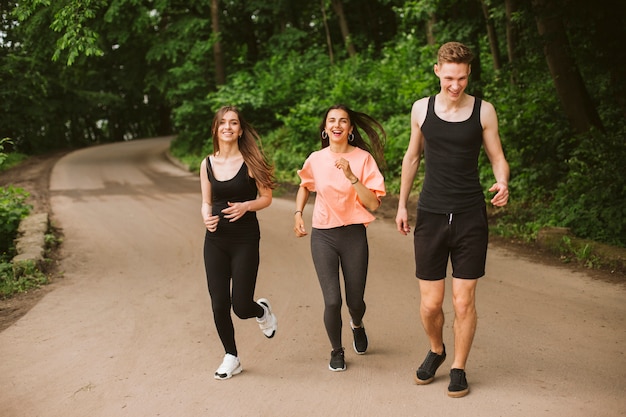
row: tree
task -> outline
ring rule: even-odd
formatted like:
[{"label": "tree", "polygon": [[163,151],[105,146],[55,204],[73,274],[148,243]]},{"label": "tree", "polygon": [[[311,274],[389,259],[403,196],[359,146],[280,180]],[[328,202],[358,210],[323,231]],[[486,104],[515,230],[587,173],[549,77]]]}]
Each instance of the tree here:
[{"label": "tree", "polygon": [[[52,3],[48,1],[20,2],[13,10],[14,14],[2,15],[20,18],[14,32],[16,40],[12,48],[2,44],[2,52],[8,54],[6,63],[25,65],[24,56],[29,62],[25,71],[16,72],[6,65],[0,71],[10,71],[16,85],[27,86],[26,79],[36,80],[37,84],[31,83],[31,91],[19,90],[19,97],[6,103],[8,107],[16,106],[19,123],[11,123],[14,138],[22,151],[41,152],[52,149],[83,146],[91,144],[159,134],[171,133],[168,108],[161,94],[146,82],[151,70],[146,63],[146,54],[153,39],[154,16],[149,9],[133,1],[117,0],[104,7],[101,1],[78,2],[63,0]],[[32,100],[31,104],[23,105],[23,100]],[[88,48],[99,53],[85,53]],[[59,32],[51,31],[50,27],[57,28]],[[10,107],[7,114],[14,113]],[[1,77],[8,80],[9,75]]]},{"label": "tree", "polygon": [[225,84],[226,80],[222,47],[220,39],[219,7],[219,0],[211,0],[211,10],[212,32],[214,40],[213,47],[213,52],[215,64],[215,77],[217,86]]},{"label": "tree", "polygon": [[498,39],[495,26],[488,6],[485,2],[485,0],[480,0],[483,13],[486,22],[487,32],[491,54],[492,56],[494,69],[500,70],[502,66]]},{"label": "tree", "polygon": [[104,53],[98,43],[99,35],[97,31],[93,29],[91,23],[97,16],[99,12],[106,4],[106,0],[63,1],[52,4],[50,0],[33,0],[17,3],[14,11],[20,21],[26,20],[43,7],[53,7],[54,17],[50,25],[54,32],[62,34],[56,41],[57,46],[51,59],[58,60],[65,52],[67,65],[72,65],[78,56],[102,56]]},{"label": "tree", "polygon": [[326,38],[326,42],[328,50],[330,60],[330,64],[333,65],[334,63],[334,57],[332,41],[330,34],[326,12],[325,0],[321,0],[321,9]]},{"label": "tree", "polygon": [[332,7],[337,15],[342,36],[349,56],[353,58],[356,54],[356,50],[354,45],[352,39],[347,20],[344,12],[342,0],[331,0]]},{"label": "tree", "polygon": [[517,81],[518,75],[518,70],[516,67],[518,60],[518,55],[517,50],[519,42],[519,30],[514,17],[518,10],[518,0],[505,0],[505,12],[506,20],[505,24],[506,28],[506,34],[508,62],[511,68],[511,82],[516,85]]},{"label": "tree", "polygon": [[592,102],[576,64],[571,55],[568,37],[561,17],[559,5],[549,0],[532,0],[538,31],[543,40],[545,58],[563,109],[573,129],[579,132],[587,132],[593,126],[604,130],[601,120]]}]

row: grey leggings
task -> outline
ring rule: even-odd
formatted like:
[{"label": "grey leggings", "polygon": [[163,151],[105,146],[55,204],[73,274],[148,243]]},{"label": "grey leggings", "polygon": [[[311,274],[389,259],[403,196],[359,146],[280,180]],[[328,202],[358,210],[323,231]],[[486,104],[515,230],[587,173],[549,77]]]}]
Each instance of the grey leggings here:
[{"label": "grey leggings", "polygon": [[346,300],[350,316],[355,325],[361,325],[366,308],[364,297],[368,265],[369,252],[365,225],[357,224],[329,229],[312,229],[311,238],[311,245],[312,257],[322,291],[325,305],[324,314],[324,322],[331,345],[333,349],[342,348],[342,320],[341,315],[342,299],[339,272],[339,266],[343,272]]}]

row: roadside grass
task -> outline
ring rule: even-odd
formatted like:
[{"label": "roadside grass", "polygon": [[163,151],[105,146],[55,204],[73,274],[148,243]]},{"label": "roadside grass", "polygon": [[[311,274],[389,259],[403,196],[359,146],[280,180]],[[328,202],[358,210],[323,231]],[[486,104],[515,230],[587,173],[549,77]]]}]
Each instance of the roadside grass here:
[{"label": "roadside grass", "polygon": [[16,263],[8,262],[4,262],[0,263],[0,298],[10,298],[19,293],[23,293],[48,283],[49,279],[39,268],[34,261],[21,261]]},{"label": "roadside grass", "polygon": [[11,261],[14,255],[13,249],[0,255],[0,299],[9,299],[18,294],[24,293],[38,288],[51,282],[50,276],[49,272],[54,261],[53,256],[54,253],[62,243],[62,238],[57,230],[51,228],[50,232],[45,234],[44,239],[46,247],[43,261],[39,263],[30,260],[15,262]]}]

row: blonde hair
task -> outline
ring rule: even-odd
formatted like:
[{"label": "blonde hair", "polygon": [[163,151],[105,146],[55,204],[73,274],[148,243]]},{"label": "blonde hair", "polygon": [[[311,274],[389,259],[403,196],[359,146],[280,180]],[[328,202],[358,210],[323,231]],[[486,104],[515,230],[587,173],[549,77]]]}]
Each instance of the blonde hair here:
[{"label": "blonde hair", "polygon": [[457,42],[449,42],[442,45],[439,49],[438,53],[437,64],[441,66],[444,63],[453,63],[470,64],[474,57],[473,53],[471,51],[468,47],[461,43]]}]

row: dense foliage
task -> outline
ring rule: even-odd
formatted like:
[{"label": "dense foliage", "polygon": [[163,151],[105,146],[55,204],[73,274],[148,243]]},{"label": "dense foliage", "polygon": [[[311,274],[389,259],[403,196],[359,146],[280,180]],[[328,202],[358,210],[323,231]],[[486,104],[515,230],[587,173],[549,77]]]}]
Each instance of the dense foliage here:
[{"label": "dense foliage", "polygon": [[[11,254],[11,251],[14,246],[13,242],[17,235],[18,229],[21,219],[30,212],[31,206],[26,203],[28,193],[23,189],[11,186],[7,187],[0,187],[0,263]],[[10,154],[5,153],[5,147],[12,143],[7,137],[0,140],[0,170],[8,165]]]},{"label": "dense foliage", "polygon": [[18,228],[21,220],[29,213],[31,208],[26,202],[28,195],[26,191],[20,188],[10,186],[6,188],[0,186],[0,254],[9,254],[14,246],[13,242],[17,235]]},{"label": "dense foliage", "polygon": [[[10,297],[15,294],[37,287],[47,282],[47,278],[32,261],[23,261],[16,264],[12,262],[15,251],[14,242],[18,235],[18,231],[21,220],[28,214],[32,208],[26,201],[28,194],[24,189],[12,186],[0,187],[0,299]],[[8,138],[1,138],[0,143],[0,171],[5,169],[20,161],[24,155],[16,152],[10,154],[4,153],[5,146],[12,143]]]},{"label": "dense foliage", "polygon": [[[213,110],[224,104],[237,104],[262,134],[264,148],[276,165],[279,180],[290,182],[307,154],[319,146],[317,127],[325,108],[340,101],[383,122],[388,135],[385,173],[390,191],[397,191],[401,159],[409,137],[409,112],[414,100],[439,91],[432,69],[438,45],[452,39],[466,43],[476,52],[469,92],[492,102],[498,111],[501,137],[512,169],[511,204],[497,215],[501,233],[532,235],[546,225],[569,226],[576,235],[626,247],[625,133],[626,99],[625,49],[626,5],[605,0],[590,2],[582,0],[321,0],[317,2],[246,0],[58,0],[2,1],[0,40],[1,113],[0,135],[14,138],[17,150],[31,153],[155,135],[177,134],[173,151],[196,164],[211,149],[209,128]],[[493,180],[488,160],[482,155],[481,176],[486,188]]]}]

